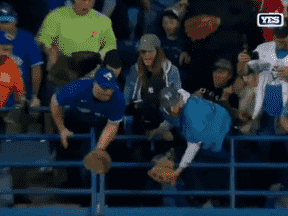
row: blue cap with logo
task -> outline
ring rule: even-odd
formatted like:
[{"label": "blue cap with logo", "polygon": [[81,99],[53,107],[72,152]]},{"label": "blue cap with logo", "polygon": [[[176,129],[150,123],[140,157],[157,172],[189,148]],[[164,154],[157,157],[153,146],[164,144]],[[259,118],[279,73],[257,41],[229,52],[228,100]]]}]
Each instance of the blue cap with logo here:
[{"label": "blue cap with logo", "polygon": [[117,82],[116,75],[115,77],[114,72],[106,68],[102,68],[96,72],[95,81],[101,88],[105,89],[109,89],[118,90],[119,88]]},{"label": "blue cap with logo", "polygon": [[0,45],[8,45],[13,44],[11,42],[7,37],[7,33],[3,31],[0,31]]}]

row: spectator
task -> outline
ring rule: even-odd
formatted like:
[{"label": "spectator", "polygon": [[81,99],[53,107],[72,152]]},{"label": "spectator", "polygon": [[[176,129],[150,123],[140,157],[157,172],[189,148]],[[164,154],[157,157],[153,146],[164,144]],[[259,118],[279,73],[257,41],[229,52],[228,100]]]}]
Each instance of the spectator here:
[{"label": "spectator", "polygon": [[249,69],[249,73],[248,73],[244,76],[243,77],[244,81],[248,84],[241,93],[242,95],[242,99],[240,103],[239,104],[239,112],[240,118],[243,122],[243,125],[240,126],[239,129],[242,133],[247,134],[255,134],[256,136],[256,133],[259,128],[259,121],[255,120],[252,120],[251,115],[252,117],[255,106],[256,86],[256,81],[258,77],[258,74],[253,70]]},{"label": "spectator", "polygon": [[[64,86],[69,82],[79,78],[79,72],[69,69],[68,62],[70,56],[80,51],[91,51],[92,57],[95,53],[93,52],[99,52],[103,58],[108,51],[116,48],[116,40],[111,26],[111,22],[109,18],[92,9],[94,5],[95,1],[91,0],[84,1],[80,0],[76,0],[73,5],[55,9],[46,17],[44,22],[38,33],[38,40],[44,49],[48,59],[47,71],[48,69],[47,84],[47,102],[49,101],[57,89]],[[46,127],[46,131],[53,134],[53,122],[49,114],[45,116]],[[75,29],[77,29],[77,34],[75,34]]]},{"label": "spectator", "polygon": [[172,63],[174,65],[179,68],[184,63],[189,63],[189,58],[184,55],[188,54],[188,53],[182,51],[185,49],[185,44],[184,31],[182,31],[181,26],[181,20],[180,18],[175,11],[169,10],[164,13],[163,12],[163,16],[161,20],[161,28],[163,33],[159,35],[159,37],[161,41],[161,45],[163,48],[167,57]]},{"label": "spectator", "polygon": [[[52,115],[61,137],[62,146],[59,152],[61,155],[61,160],[83,160],[85,155],[89,152],[91,146],[84,142],[79,145],[79,141],[71,140],[68,146],[68,138],[74,133],[89,133],[91,128],[95,128],[98,139],[97,147],[93,150],[106,149],[116,136],[120,122],[123,120],[125,109],[125,105],[123,93],[121,93],[117,84],[116,78],[112,72],[105,68],[103,68],[97,72],[95,79],[81,79],[68,84],[61,90],[54,94],[51,101],[51,109]],[[65,114],[63,117],[62,113],[67,106],[69,106],[68,110],[65,109]],[[76,182],[76,176],[73,176],[74,182]],[[88,173],[83,171],[82,176]],[[86,177],[83,181],[88,181]],[[78,124],[74,124],[76,120]],[[68,171],[68,179],[70,174]]]},{"label": "spectator", "polygon": [[[222,143],[232,124],[232,120],[228,111],[214,102],[206,100],[195,95],[191,95],[182,89],[177,91],[172,87],[164,88],[161,92],[161,110],[166,121],[160,127],[176,127],[180,134],[187,142],[187,148],[175,173],[176,177],[180,175],[184,169],[188,167],[193,160],[200,149],[210,149],[215,152],[220,152],[222,148]],[[196,182],[194,178],[192,181],[193,174],[189,177],[189,181]],[[196,191],[200,185],[203,181],[197,181],[199,182],[196,186]],[[215,178],[209,185],[209,190],[212,184],[215,183]]]},{"label": "spectator", "polygon": [[[167,86],[173,86],[179,90],[181,87],[181,82],[178,68],[171,63],[171,61],[166,58],[165,53],[161,47],[160,39],[155,34],[144,34],[140,40],[140,43],[138,47],[138,61],[130,68],[130,73],[126,79],[126,82],[124,90],[125,102],[128,107],[126,112],[130,115],[132,114],[134,118],[131,133],[134,134],[158,135],[162,137],[167,141],[172,141],[174,138],[172,134],[169,130],[161,130],[155,131],[163,120],[159,109],[160,107],[160,91]],[[150,160],[151,153],[146,141],[134,143],[132,145],[132,157],[134,161],[142,162]],[[139,181],[136,177],[135,181]]]},{"label": "spectator", "polygon": [[18,67],[16,62],[11,59],[11,57],[13,53],[13,46],[11,43],[11,41],[6,38],[6,33],[2,31],[0,32],[1,36],[0,38],[1,40],[1,47],[0,45],[1,50],[0,55],[1,53],[1,96],[0,107],[3,108],[6,104],[9,97],[13,90],[15,93],[16,104],[23,104],[26,98],[24,87],[26,85],[24,84],[20,69]]},{"label": "spectator", "polygon": [[[61,54],[70,56],[72,52],[83,51],[88,51],[99,52],[103,58],[106,52],[116,47],[116,41],[111,26],[111,21],[105,15],[101,15],[96,11],[91,8],[94,6],[94,0],[91,0],[83,2],[80,0],[76,0],[73,6],[67,6],[62,8],[58,8],[48,14],[43,24],[38,33],[38,39],[41,45],[43,45],[46,51],[53,51],[49,54],[57,57],[57,53],[55,49],[57,48]],[[65,30],[65,34],[63,34],[59,31],[62,25],[65,26],[69,26],[69,28]],[[75,29],[75,24],[78,28],[79,35],[75,35],[72,31]],[[60,18],[66,14],[69,18],[64,20]],[[55,62],[51,63],[50,68]],[[97,25],[96,23],[101,23],[101,25]],[[83,31],[88,33],[84,34],[83,35]],[[58,61],[56,59],[52,61]],[[76,46],[75,44],[80,44]],[[72,25],[74,28],[71,28]]]},{"label": "spectator", "polygon": [[102,65],[100,65],[94,70],[85,76],[87,77],[94,78],[97,71],[103,68],[106,68],[114,72],[114,74],[116,77],[117,78],[120,89],[123,90],[124,88],[125,82],[123,74],[121,73],[123,68],[123,64],[121,60],[117,49],[114,50],[108,51],[105,56]]},{"label": "spectator", "polygon": [[159,91],[166,86],[172,85],[179,90],[181,87],[181,83],[178,68],[171,63],[166,57],[161,45],[159,38],[155,35],[151,34],[142,35],[138,49],[139,53],[139,57],[137,63],[131,67],[130,73],[126,80],[126,83],[124,91],[126,105],[136,109],[137,113],[135,116],[135,126],[133,127],[135,133],[143,133],[149,134],[150,131],[158,127],[163,120],[159,112]]},{"label": "spectator", "polygon": [[[106,68],[113,71],[115,76],[117,77],[121,74],[122,66],[123,68],[122,62],[119,55],[118,51],[115,49],[116,50],[111,50],[107,52],[104,58],[104,60],[102,64],[99,69],[102,68]],[[86,75],[86,77],[89,77],[94,78],[97,72],[97,69],[96,71],[92,71],[92,72]]]},{"label": "spectator", "polygon": [[[195,93],[194,96],[202,97],[210,101],[214,101],[214,103],[217,103],[229,111],[230,115],[234,121],[234,125],[239,124],[238,115],[238,102],[239,98],[237,97],[233,99],[232,94],[238,95],[242,91],[238,88],[241,88],[241,84],[233,73],[232,63],[225,59],[218,59],[215,63],[212,69],[212,74],[210,79],[197,80],[203,88],[200,87]],[[198,170],[192,171],[192,170],[185,176],[193,182],[197,182],[197,185],[188,183],[190,182],[185,182],[185,188],[191,189],[192,186],[194,190],[211,189],[223,189],[223,182],[225,182],[225,176],[228,180],[228,174],[224,171],[222,176],[223,180],[217,182],[213,181],[207,181],[207,172],[202,171]],[[213,153],[213,151],[207,150],[200,150],[199,155],[194,161],[207,163],[208,162],[217,162],[215,163],[228,162],[229,160],[229,156],[227,147],[225,145],[220,153]],[[221,170],[217,170],[217,173],[222,172]],[[209,171],[208,173],[212,173],[214,171]],[[225,199],[221,200],[221,201],[225,202]],[[166,126],[163,123],[162,126]],[[196,198],[193,199],[199,199],[198,197]]]},{"label": "spectator", "polygon": [[158,30],[157,29],[157,23],[159,22],[161,13],[165,11],[167,8],[171,7],[177,3],[181,1],[177,0],[171,0],[167,1],[157,0],[142,0],[141,3],[144,9],[145,9],[144,16],[144,34],[152,33],[156,34]]},{"label": "spectator", "polygon": [[[249,48],[252,49],[258,44],[254,44],[254,39],[258,34],[254,32],[257,30],[255,19],[256,19],[256,15],[246,1],[229,1],[225,0],[217,1],[203,0],[205,1],[192,1],[184,20],[185,29],[187,34],[187,43],[185,46],[190,57],[192,57],[190,67],[190,71],[194,71],[198,74],[206,73],[212,65],[211,64],[221,55],[225,54],[225,58],[232,62],[232,65],[236,65],[237,62],[234,60],[243,47],[243,35],[246,34],[248,40]],[[195,27],[189,25],[194,16],[206,15],[208,26],[214,22],[215,25],[220,23],[218,29],[204,39],[193,41],[190,39],[194,36],[190,34]],[[193,78],[191,77],[187,82],[193,82]],[[194,89],[185,89],[192,93]],[[231,47],[228,49],[225,47]]]},{"label": "spectator", "polygon": [[[286,126],[285,121],[286,106],[287,100],[286,94],[288,73],[287,70],[288,66],[285,60],[288,52],[287,39],[288,34],[287,27],[287,19],[286,17],[284,27],[274,29],[274,33],[276,40],[271,42],[267,42],[260,45],[254,50],[254,56],[259,57],[257,63],[260,64],[264,62],[267,66],[266,70],[259,74],[253,85],[257,87],[255,90],[255,107],[251,116],[249,116],[252,120],[260,122],[260,126],[257,131],[257,134],[262,135],[282,135],[286,134],[285,129]],[[269,155],[272,143],[268,141],[269,142],[258,142],[261,156],[261,160],[265,162],[270,161]],[[239,63],[243,67],[239,67],[242,74],[247,74],[247,63],[245,59],[251,59],[251,57],[243,52],[239,56]],[[287,190],[287,177],[286,172],[281,172],[282,176],[280,177],[280,181]],[[288,149],[287,142],[285,142],[286,151]]]},{"label": "spectator", "polygon": [[[1,30],[6,32],[5,36],[10,40],[13,47],[13,55],[10,57],[17,62],[18,66],[21,70],[23,79],[25,83],[26,89],[26,97],[30,102],[30,107],[35,108],[40,107],[40,100],[38,99],[39,91],[42,79],[42,72],[41,65],[44,63],[41,57],[41,53],[38,47],[32,34],[27,31],[17,27],[17,15],[15,11],[12,6],[6,3],[2,3],[0,6],[0,30]],[[16,127],[19,129],[14,128],[16,133],[21,133],[24,128],[28,128],[36,130],[35,132],[40,133],[42,129],[40,124],[37,119],[38,115],[34,115],[35,118],[30,118],[29,117],[30,121],[26,121]],[[6,106],[12,106],[14,102],[11,96]],[[25,123],[29,123],[28,125]]]},{"label": "spectator", "polygon": [[[23,80],[21,74],[20,70],[17,66],[16,62],[11,59],[13,51],[13,47],[11,43],[5,36],[5,32],[1,31],[0,34],[0,68],[1,72],[0,77],[0,86],[1,90],[0,105],[1,108],[5,107],[7,101],[11,93],[14,92],[17,104],[17,108],[22,108],[25,101],[25,89]],[[11,175],[8,168],[1,168],[1,175],[0,180],[1,190],[10,191],[12,190],[12,186]],[[1,207],[6,207],[14,203],[14,199],[12,194],[7,194],[5,195],[1,194],[0,199],[0,203]],[[14,132],[12,128],[10,130],[7,125],[6,130],[7,133],[12,133]],[[1,161],[3,161],[3,154],[0,155]],[[1,153],[3,150],[2,143],[1,145]],[[16,117],[15,115],[10,117]],[[3,113],[0,115],[3,116]]]}]

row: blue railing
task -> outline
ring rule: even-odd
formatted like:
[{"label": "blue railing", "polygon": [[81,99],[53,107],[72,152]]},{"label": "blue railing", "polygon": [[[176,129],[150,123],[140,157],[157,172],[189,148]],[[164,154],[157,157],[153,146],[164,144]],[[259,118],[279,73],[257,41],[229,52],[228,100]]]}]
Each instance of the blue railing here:
[{"label": "blue railing", "polygon": [[[288,167],[288,163],[274,164],[235,163],[235,143],[238,141],[252,141],[250,140],[264,141],[275,140],[280,141],[287,140],[287,136],[232,136],[226,138],[230,140],[231,148],[231,160],[229,164],[192,163],[190,167],[225,167],[230,168],[230,191],[170,191],[148,190],[144,191],[116,190],[105,190],[105,176],[101,175],[98,183],[96,174],[92,172],[92,185],[91,189],[45,189],[40,192],[36,190],[14,190],[8,193],[19,194],[77,194],[82,195],[87,194],[91,194],[91,208],[34,208],[21,208],[0,209],[0,215],[6,216],[31,215],[59,215],[63,216],[84,215],[115,215],[119,216],[124,215],[135,215],[139,216],[158,215],[176,216],[183,215],[228,215],[252,215],[256,214],[263,215],[287,215],[287,210],[281,209],[237,209],[235,205],[236,195],[257,196],[269,196],[288,195],[288,192],[251,191],[237,191],[235,188],[235,167],[277,168]],[[105,195],[163,195],[214,195],[231,196],[230,208],[220,209],[171,208],[114,208],[106,207],[105,202]],[[1,162],[0,166],[10,167],[13,166],[51,166],[55,167],[78,166],[83,166],[82,162],[63,162],[41,163],[15,163]],[[40,135],[1,135],[0,139],[35,140],[53,140],[60,139],[60,135],[51,135],[44,134]],[[151,167],[151,163],[121,163],[113,162],[111,168],[122,168]],[[93,128],[90,134],[79,135],[75,134],[72,138],[79,139],[91,139],[91,148],[96,147],[96,136]],[[147,136],[134,136],[118,135],[115,140],[146,140]],[[97,189],[98,184],[100,188],[98,192]]]}]

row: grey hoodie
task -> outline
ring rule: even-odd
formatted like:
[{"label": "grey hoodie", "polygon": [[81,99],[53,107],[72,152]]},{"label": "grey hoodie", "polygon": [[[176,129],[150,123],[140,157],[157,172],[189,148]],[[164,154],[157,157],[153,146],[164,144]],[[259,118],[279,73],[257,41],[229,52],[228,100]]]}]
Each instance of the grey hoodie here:
[{"label": "grey hoodie", "polygon": [[[132,103],[138,103],[142,102],[141,94],[142,82],[140,78],[139,80],[138,65],[136,64],[131,67],[129,75],[127,76],[124,91],[125,98],[125,102],[127,106]],[[171,63],[171,61],[167,60],[166,60],[163,65],[164,69],[164,75],[163,80],[164,78],[167,87],[172,85],[176,90],[178,90],[182,88],[180,76],[178,68]]]}]

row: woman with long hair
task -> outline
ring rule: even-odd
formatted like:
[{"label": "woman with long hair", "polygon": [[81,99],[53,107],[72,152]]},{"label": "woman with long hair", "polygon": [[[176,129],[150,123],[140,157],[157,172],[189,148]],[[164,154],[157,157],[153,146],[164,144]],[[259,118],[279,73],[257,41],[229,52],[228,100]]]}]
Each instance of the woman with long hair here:
[{"label": "woman with long hair", "polygon": [[[167,141],[173,141],[173,136],[169,129],[164,127],[158,127],[166,124],[160,111],[160,91],[166,87],[172,86],[178,90],[182,88],[179,71],[177,67],[170,62],[167,58],[164,51],[161,47],[160,39],[155,34],[146,34],[141,37],[139,46],[138,47],[138,60],[131,68],[125,84],[124,93],[126,105],[128,106],[126,114],[135,116],[130,132],[133,134],[145,134],[149,136],[149,138],[158,135],[162,137]],[[155,152],[153,153],[149,150],[149,143],[147,146],[147,142],[141,142],[137,141],[132,143],[132,156],[133,162],[149,162],[154,154],[162,153],[167,151],[170,145],[159,145],[162,149],[155,148]],[[160,189],[161,187],[147,178],[146,173],[142,171],[134,175],[138,179],[132,179],[145,186],[146,189]],[[155,206],[155,204],[162,201],[157,197],[154,198],[150,197],[148,199],[144,198],[143,203]],[[165,205],[169,205],[165,200],[165,195],[164,200]],[[145,174],[144,177],[140,175]],[[180,145],[177,144],[176,148]]]},{"label": "woman with long hair", "polygon": [[[148,135],[152,133],[163,121],[162,116],[159,110],[160,100],[160,92],[164,87],[173,86],[177,89],[181,89],[181,82],[178,68],[171,63],[166,57],[164,51],[161,47],[161,43],[158,37],[153,34],[147,34],[142,36],[138,49],[139,53],[139,56],[136,64],[131,67],[130,72],[126,80],[124,92],[127,106],[130,106],[129,110],[133,110],[135,120],[134,129],[134,133],[140,134],[144,132]],[[168,131],[167,131],[161,133],[165,140],[173,140],[172,134]]]}]

